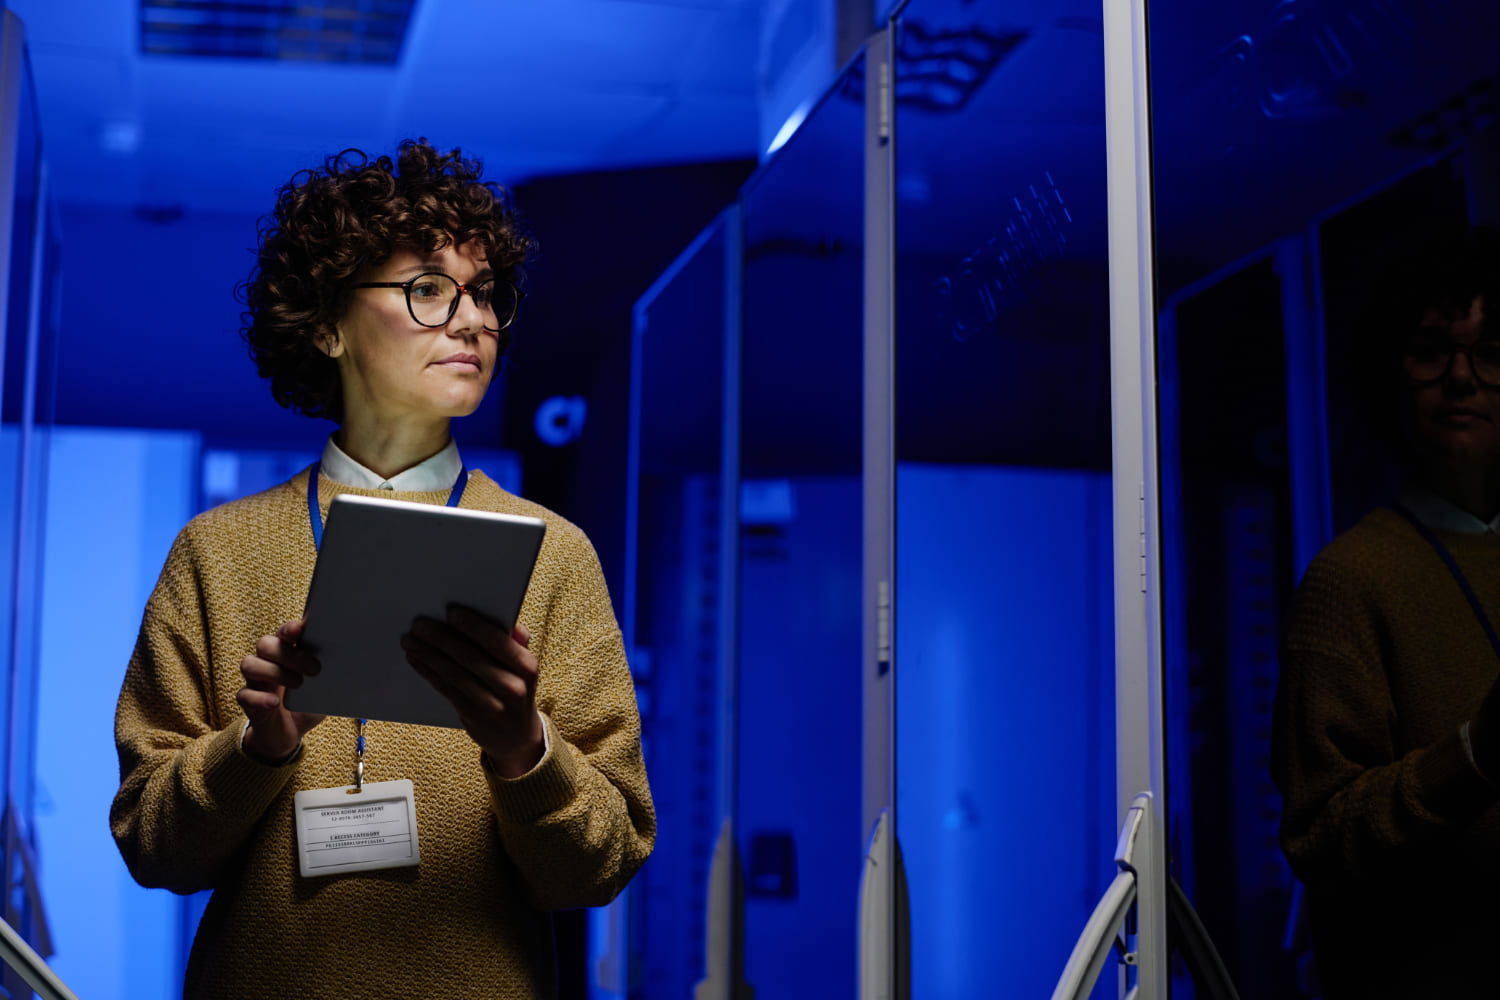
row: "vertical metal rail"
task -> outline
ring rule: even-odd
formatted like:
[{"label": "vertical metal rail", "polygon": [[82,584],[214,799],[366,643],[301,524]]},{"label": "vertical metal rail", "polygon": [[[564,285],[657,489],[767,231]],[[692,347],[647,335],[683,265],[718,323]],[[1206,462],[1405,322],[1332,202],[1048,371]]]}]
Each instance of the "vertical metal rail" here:
[{"label": "vertical metal rail", "polygon": [[11,241],[15,221],[13,217],[20,124],[20,104],[23,84],[25,31],[23,23],[10,11],[0,11],[0,387],[4,386],[4,337],[8,317]]},{"label": "vertical metal rail", "polygon": [[1294,571],[1298,579],[1316,554],[1333,538],[1328,439],[1326,356],[1320,281],[1316,270],[1319,264],[1316,228],[1305,233],[1278,241],[1273,262],[1280,282],[1284,339],[1288,459],[1290,468],[1294,562]]},{"label": "vertical metal rail", "polygon": [[741,433],[744,255],[744,212],[742,200],[730,206],[723,215],[725,251],[720,478],[719,667],[717,726],[717,813],[722,823],[711,861],[707,891],[705,978],[695,987],[695,1000],[747,1000],[754,992],[744,980],[743,928],[744,898],[737,839],[739,719],[739,621]]},{"label": "vertical metal rail", "polygon": [[896,818],[895,597],[895,449],[894,280],[895,254],[893,182],[895,145],[893,95],[895,28],[892,24],[866,46],[864,193],[863,528],[862,654],[863,738],[862,819],[869,836],[859,909],[859,997],[863,1000],[885,1000],[909,996],[904,878],[901,870]]},{"label": "vertical metal rail", "polygon": [[1164,754],[1158,506],[1151,169],[1145,0],[1103,0],[1108,193],[1115,593],[1118,800],[1122,816],[1140,792],[1153,796],[1136,852],[1137,890],[1137,978],[1133,991],[1143,1000],[1164,1000],[1167,994],[1167,903],[1164,840]]},{"label": "vertical metal rail", "polygon": [[[39,163],[31,223],[32,230],[19,429],[19,479],[15,487],[17,502],[12,570],[9,657],[11,668],[6,735],[8,747],[5,806],[7,843],[4,903],[0,910],[5,921],[31,935],[43,953],[51,954],[50,934],[33,866],[30,806],[35,774],[36,718],[39,669],[34,642],[30,661],[25,659],[27,631],[34,633],[40,622],[36,595],[41,580],[34,573],[41,540],[41,525],[33,533],[36,476],[45,475],[45,468],[38,468],[35,417],[40,341],[48,188],[46,168]],[[19,903],[15,891],[17,876],[26,888]],[[22,993],[11,983],[12,992]]]}]

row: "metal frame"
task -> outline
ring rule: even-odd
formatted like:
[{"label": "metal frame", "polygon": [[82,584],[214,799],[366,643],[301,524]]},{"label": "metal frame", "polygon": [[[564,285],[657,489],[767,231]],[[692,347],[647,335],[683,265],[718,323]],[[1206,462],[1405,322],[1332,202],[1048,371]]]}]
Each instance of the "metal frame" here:
[{"label": "metal frame", "polygon": [[14,929],[7,923],[0,920],[0,961],[20,975],[42,1000],[79,1000],[76,996]]},{"label": "metal frame", "polygon": [[1315,229],[1276,242],[1273,262],[1280,283],[1283,332],[1287,435],[1295,575],[1299,579],[1314,556],[1333,538],[1331,470],[1329,464],[1326,352],[1319,238]]},{"label": "metal frame", "polygon": [[[1151,161],[1145,0],[1105,0],[1103,6],[1109,234],[1116,676],[1117,787],[1122,816],[1141,793],[1160,799],[1164,794],[1163,668],[1157,458]],[[1167,905],[1163,810],[1158,802],[1144,816],[1145,839],[1134,860],[1139,875],[1136,908],[1137,995],[1145,1000],[1167,996]]]},{"label": "metal frame", "polygon": [[708,875],[704,977],[695,990],[695,1000],[735,1000],[753,995],[744,980],[743,921],[743,882],[737,844],[739,716],[739,620],[741,431],[744,247],[743,200],[738,200],[721,215],[725,239],[725,257],[720,474],[719,667],[717,722],[717,803],[721,824]]},{"label": "metal frame", "polygon": [[892,23],[866,45],[864,225],[863,494],[862,654],[863,738],[862,816],[868,839],[859,910],[859,997],[872,999],[908,996],[904,878],[900,868],[896,815],[895,602],[895,413],[894,269],[895,265],[893,59],[896,28]]},{"label": "metal frame", "polygon": [[20,104],[23,80],[25,32],[24,25],[12,11],[0,11],[3,20],[0,24],[0,237],[0,302],[0,394],[4,384],[4,317],[8,316],[11,245],[11,236],[15,221],[13,217],[19,135]]},{"label": "metal frame", "polygon": [[[1150,830],[1151,796],[1143,794],[1137,797],[1128,811],[1120,832],[1115,858],[1119,871],[1091,915],[1061,975],[1052,1000],[1081,1000],[1090,994],[1111,952],[1116,946],[1117,934],[1137,896],[1139,879],[1135,859],[1142,836],[1149,838]],[[1126,961],[1131,962],[1135,956],[1127,954]]]}]

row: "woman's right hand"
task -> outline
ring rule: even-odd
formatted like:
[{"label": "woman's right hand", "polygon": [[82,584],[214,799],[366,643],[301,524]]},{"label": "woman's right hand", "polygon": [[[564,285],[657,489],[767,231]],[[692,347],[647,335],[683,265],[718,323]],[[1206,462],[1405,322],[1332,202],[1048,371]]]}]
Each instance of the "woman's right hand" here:
[{"label": "woman's right hand", "polygon": [[306,624],[303,619],[283,624],[274,634],[261,637],[257,642],[254,652],[243,658],[240,667],[245,683],[235,697],[251,723],[244,733],[242,748],[252,756],[266,763],[280,763],[291,757],[300,745],[304,734],[323,721],[324,716],[292,711],[283,704],[286,689],[301,687],[304,677],[316,675],[321,670],[317,658],[297,647]]}]

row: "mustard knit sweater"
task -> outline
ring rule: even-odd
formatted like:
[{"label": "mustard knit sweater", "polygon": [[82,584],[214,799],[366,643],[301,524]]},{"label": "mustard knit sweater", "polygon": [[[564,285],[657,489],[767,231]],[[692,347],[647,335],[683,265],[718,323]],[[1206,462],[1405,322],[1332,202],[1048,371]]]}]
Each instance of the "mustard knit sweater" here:
[{"label": "mustard knit sweater", "polygon": [[[143,885],[183,892],[215,890],[193,945],[184,993],[191,998],[530,998],[556,995],[556,974],[549,909],[604,905],[617,894],[646,859],[655,839],[655,818],[643,765],[638,715],[619,630],[593,548],[576,526],[473,473],[460,506],[544,518],[548,530],[520,617],[540,666],[537,699],[551,748],[533,772],[511,781],[484,771],[479,750],[462,730],[371,722],[367,727],[366,781],[411,778],[415,787],[421,866],[305,879],[297,872],[293,793],[351,783],[355,721],[332,716],[307,734],[302,754],[284,767],[262,765],[240,750],[239,663],[260,636],[301,615],[316,556],[309,526],[306,471],[287,484],[199,515],[177,537],[147,608],[119,700],[115,727],[122,779],[109,819],[130,873]],[[443,504],[448,494],[353,489],[320,477],[319,494],[325,514],[333,495],[347,493]]]},{"label": "mustard knit sweater", "polygon": [[[1281,842],[1294,870],[1307,886],[1315,956],[1329,997],[1456,997],[1500,995],[1500,975],[1493,960],[1500,940],[1500,808],[1495,791],[1469,763],[1458,734],[1500,674],[1500,663],[1457,583],[1432,548],[1395,512],[1374,511],[1315,558],[1299,587],[1285,630],[1274,729],[1272,770],[1284,797]],[[1468,534],[1441,534],[1493,623],[1500,628],[1500,537]]]}]

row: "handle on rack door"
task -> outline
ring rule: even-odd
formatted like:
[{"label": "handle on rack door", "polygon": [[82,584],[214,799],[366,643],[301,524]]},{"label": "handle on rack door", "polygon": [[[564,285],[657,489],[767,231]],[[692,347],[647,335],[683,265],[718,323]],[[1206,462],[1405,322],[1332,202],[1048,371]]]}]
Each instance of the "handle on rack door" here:
[{"label": "handle on rack door", "polygon": [[1150,798],[1140,794],[1134,801],[1121,828],[1115,858],[1119,871],[1090,916],[1068,960],[1052,996],[1054,1000],[1080,1000],[1090,994],[1117,940],[1117,933],[1135,899],[1137,892],[1137,874],[1134,861],[1135,846],[1146,818]]}]

